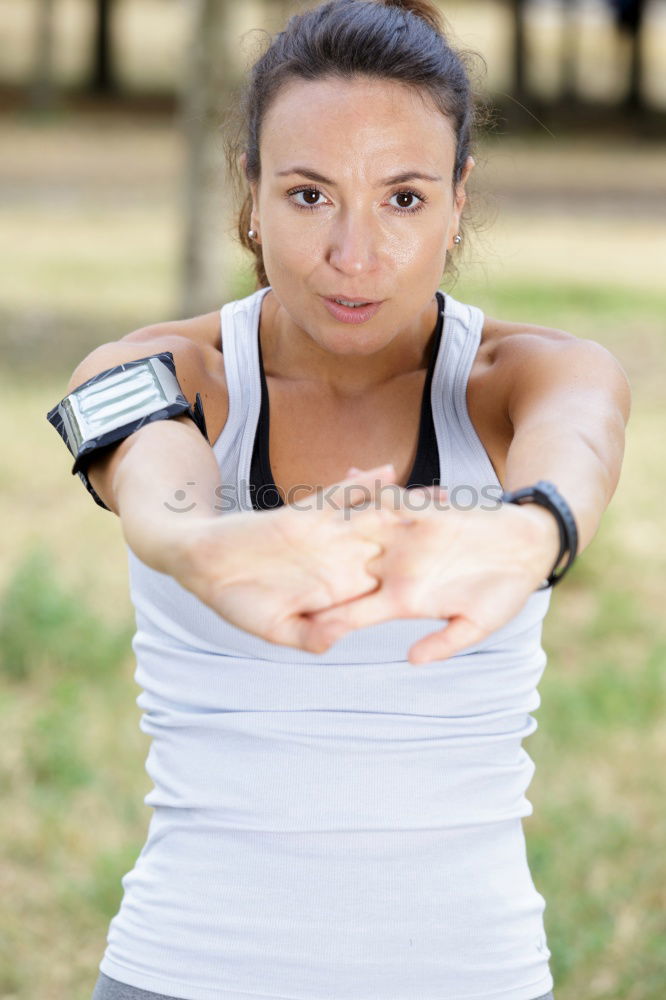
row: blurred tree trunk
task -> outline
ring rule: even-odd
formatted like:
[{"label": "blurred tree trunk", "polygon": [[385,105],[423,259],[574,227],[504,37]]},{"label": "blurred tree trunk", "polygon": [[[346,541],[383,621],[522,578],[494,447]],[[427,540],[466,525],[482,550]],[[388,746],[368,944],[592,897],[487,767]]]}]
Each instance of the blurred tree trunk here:
[{"label": "blurred tree trunk", "polygon": [[578,9],[579,5],[577,0],[563,0],[561,13],[562,19],[562,25],[560,47],[560,93],[563,98],[573,102],[578,98],[577,75],[578,60],[577,56],[579,29]]},{"label": "blurred tree trunk", "polygon": [[46,111],[52,108],[55,102],[54,63],[55,32],[54,25],[54,0],[39,0],[36,12],[35,37],[35,58],[30,89],[30,104],[35,110]]},{"label": "blurred tree trunk", "polygon": [[643,69],[642,48],[642,36],[639,28],[632,33],[631,40],[631,50],[629,72],[629,83],[625,103],[629,110],[638,110],[643,108],[644,102],[642,88]]},{"label": "blurred tree trunk", "polygon": [[511,0],[513,48],[512,54],[513,64],[513,85],[514,95],[518,97],[526,96],[526,47],[525,24],[525,0]]},{"label": "blurred tree trunk", "polygon": [[98,93],[109,93],[117,90],[113,67],[111,24],[113,0],[95,0],[95,22],[93,52],[93,66],[89,89]]},{"label": "blurred tree trunk", "polygon": [[642,28],[645,9],[645,0],[632,0],[625,4],[620,19],[620,25],[629,34],[631,47],[630,51],[629,82],[626,100],[626,105],[629,110],[638,110],[644,106],[642,87],[643,66],[642,51]]},{"label": "blurred tree trunk", "polygon": [[230,272],[227,210],[230,203],[220,123],[231,98],[231,89],[236,81],[233,58],[236,41],[231,24],[233,0],[191,0],[192,19],[191,40],[180,110],[181,123],[186,143],[187,155],[184,196],[185,228],[181,277],[180,316],[190,316],[218,308],[231,298],[233,276]]}]

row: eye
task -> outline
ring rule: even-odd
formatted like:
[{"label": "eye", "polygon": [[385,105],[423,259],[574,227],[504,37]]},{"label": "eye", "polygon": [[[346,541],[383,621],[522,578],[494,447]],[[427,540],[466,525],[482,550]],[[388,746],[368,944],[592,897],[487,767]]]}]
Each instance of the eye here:
[{"label": "eye", "polygon": [[[393,205],[400,213],[413,214],[423,208],[427,200],[425,196],[414,191],[405,189],[394,193],[390,198],[395,198],[403,201],[403,204]],[[414,204],[414,199],[418,199],[418,203]],[[404,201],[408,202],[406,205]]]},{"label": "eye", "polygon": [[[309,210],[319,208],[319,204],[316,199],[323,195],[319,189],[311,187],[304,187],[287,192],[287,197],[294,200],[296,195],[303,195],[306,201],[305,205],[303,202],[293,201],[297,208]],[[314,197],[313,201],[307,200]]]}]

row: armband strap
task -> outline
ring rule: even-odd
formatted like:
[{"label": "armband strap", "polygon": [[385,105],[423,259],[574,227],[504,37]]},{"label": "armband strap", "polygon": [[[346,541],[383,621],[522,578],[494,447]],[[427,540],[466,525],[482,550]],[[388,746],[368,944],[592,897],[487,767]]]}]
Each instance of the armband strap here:
[{"label": "armband strap", "polygon": [[[508,492],[503,492],[501,501],[519,504],[532,502],[544,507],[552,513],[558,525],[560,540],[560,549],[550,574],[536,590],[543,590],[555,586],[570,568],[576,557],[578,549],[578,533],[575,519],[569,506],[552,482],[539,480],[535,485]],[[559,572],[558,568],[564,556],[568,557]]]},{"label": "armband strap", "polygon": [[196,394],[195,404],[191,408],[181,389],[177,378],[172,352],[165,352],[121,364],[97,374],[75,389],[48,412],[47,418],[62,438],[75,459],[71,472],[79,476],[97,504],[108,510],[88,479],[87,469],[94,455],[125,438],[150,422],[172,418],[184,414],[190,416],[208,442],[205,419],[200,394]]}]

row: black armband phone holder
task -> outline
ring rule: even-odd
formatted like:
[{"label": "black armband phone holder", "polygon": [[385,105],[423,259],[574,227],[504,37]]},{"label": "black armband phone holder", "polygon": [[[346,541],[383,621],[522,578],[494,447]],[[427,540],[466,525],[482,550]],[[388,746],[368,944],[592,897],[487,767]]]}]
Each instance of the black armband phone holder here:
[{"label": "black armband phone holder", "polygon": [[71,472],[79,476],[96,503],[105,509],[109,509],[96,492],[88,479],[87,470],[92,458],[108,447],[119,442],[152,421],[169,419],[184,414],[190,416],[208,442],[205,419],[200,394],[196,394],[195,404],[191,407],[181,390],[177,377],[172,352],[163,352],[158,354],[120,364],[93,376],[65,397],[47,413],[47,418],[62,438],[75,459]]}]

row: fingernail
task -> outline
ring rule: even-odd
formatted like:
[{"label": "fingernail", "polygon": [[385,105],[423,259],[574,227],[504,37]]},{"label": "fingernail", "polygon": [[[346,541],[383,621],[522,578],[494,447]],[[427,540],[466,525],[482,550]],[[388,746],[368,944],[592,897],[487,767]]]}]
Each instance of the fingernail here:
[{"label": "fingernail", "polygon": [[347,475],[351,474],[355,474],[361,471],[360,470],[360,469],[356,467],[350,467],[347,471]]}]

